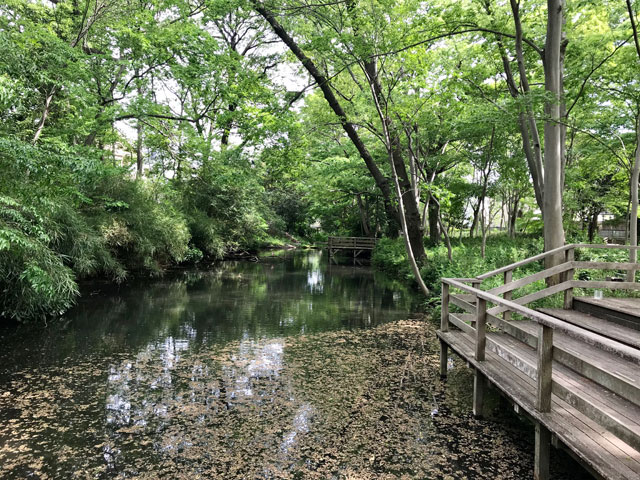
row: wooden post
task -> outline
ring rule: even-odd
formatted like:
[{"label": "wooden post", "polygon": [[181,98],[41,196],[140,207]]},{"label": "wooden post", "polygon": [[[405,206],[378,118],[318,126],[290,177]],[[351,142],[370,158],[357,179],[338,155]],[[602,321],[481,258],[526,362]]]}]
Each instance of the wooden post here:
[{"label": "wooden post", "polygon": [[[568,310],[573,308],[573,288],[571,288],[564,291],[564,309]],[[565,262],[574,262],[574,249],[572,248],[565,251]],[[573,280],[574,276],[574,269],[569,269],[571,270],[566,271],[563,277],[565,281],[569,281]]]},{"label": "wooden post", "polygon": [[449,316],[450,286],[446,283],[442,281],[441,298],[441,323],[440,330],[443,332],[449,332]]},{"label": "wooden post", "polygon": [[[513,270],[509,270],[504,272],[504,283],[505,285],[511,282],[512,280]],[[509,310],[506,310],[503,314],[503,320],[508,321],[511,319],[511,313],[513,313]],[[503,293],[503,298],[506,300],[512,300],[512,291],[511,291]]]},{"label": "wooden post", "polygon": [[448,346],[444,340],[440,339],[440,378],[447,378],[448,368]]},{"label": "wooden post", "polygon": [[[441,308],[441,324],[440,328],[441,332],[449,332],[449,306],[450,288],[448,284],[442,281]],[[441,378],[445,378],[447,375],[448,351],[447,345],[441,338],[440,343],[440,374]]]},{"label": "wooden post", "polygon": [[541,412],[549,412],[551,408],[552,380],[553,341],[553,329],[547,325],[538,324],[537,369],[537,388],[536,409]]},{"label": "wooden post", "polygon": [[485,378],[483,374],[476,369],[474,376],[474,384],[473,407],[473,414],[475,418],[482,418],[483,414],[484,404],[484,400],[485,392],[487,387],[487,383]]},{"label": "wooden post", "polygon": [[486,333],[487,304],[486,300],[476,297],[477,302],[476,313],[476,334],[475,355],[475,359],[479,361],[485,361]]},{"label": "wooden post", "polygon": [[[476,332],[475,359],[479,361],[485,361],[486,334],[486,318],[487,304],[486,300],[476,296]],[[473,414],[477,418],[481,418],[483,414],[485,390],[486,390],[486,381],[482,373],[481,374],[476,368],[474,378]]]},{"label": "wooden post", "polygon": [[535,449],[534,472],[534,480],[549,480],[550,451],[551,435],[548,429],[539,422],[536,422],[535,427]]}]

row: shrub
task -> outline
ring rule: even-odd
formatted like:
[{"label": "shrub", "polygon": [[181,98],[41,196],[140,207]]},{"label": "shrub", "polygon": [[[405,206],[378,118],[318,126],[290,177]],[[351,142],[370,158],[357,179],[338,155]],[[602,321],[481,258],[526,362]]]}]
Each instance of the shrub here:
[{"label": "shrub", "polygon": [[0,292],[0,316],[16,319],[20,321],[34,319],[61,313],[70,307],[79,293],[72,270],[64,264],[62,256],[51,249],[51,237],[47,232],[44,218],[35,208],[23,205],[17,200],[3,195],[0,199]]}]

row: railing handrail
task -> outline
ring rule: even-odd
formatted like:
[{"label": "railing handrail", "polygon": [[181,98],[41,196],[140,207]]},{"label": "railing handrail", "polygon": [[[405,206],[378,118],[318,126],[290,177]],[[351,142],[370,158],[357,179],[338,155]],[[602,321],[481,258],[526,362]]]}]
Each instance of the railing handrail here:
[{"label": "railing handrail", "polygon": [[[452,278],[442,278],[442,282],[446,284],[472,294],[479,298],[491,303],[508,309],[540,324],[562,332],[574,338],[598,347],[604,350],[612,352],[637,364],[640,365],[640,351],[616,341],[588,331],[563,321],[551,316],[490,293],[486,291],[475,288]],[[572,288],[573,282],[568,282],[567,288]]]},{"label": "railing handrail", "polygon": [[345,246],[358,248],[359,247],[369,247],[374,246],[377,242],[377,238],[373,237],[346,237],[330,236],[327,243],[329,247],[334,246],[339,247],[343,247]]},{"label": "railing handrail", "polygon": [[[613,249],[636,250],[640,250],[640,246],[609,244],[577,244],[568,244],[519,261],[477,276],[476,278],[481,281],[503,273],[529,264],[572,249]],[[640,271],[640,263],[638,268]]]}]

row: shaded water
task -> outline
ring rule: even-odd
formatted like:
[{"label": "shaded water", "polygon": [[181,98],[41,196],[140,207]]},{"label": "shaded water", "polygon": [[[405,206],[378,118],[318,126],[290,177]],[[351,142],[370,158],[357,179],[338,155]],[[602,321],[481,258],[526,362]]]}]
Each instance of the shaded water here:
[{"label": "shaded water", "polygon": [[[165,280],[132,283],[116,289],[94,287],[64,319],[40,330],[26,328],[2,330],[0,360],[0,478],[527,478],[531,471],[530,439],[508,421],[479,422],[468,417],[470,377],[462,365],[455,364],[446,389],[438,381],[438,358],[433,326],[422,321],[396,322],[409,316],[415,299],[405,288],[366,268],[328,265],[321,252],[301,252],[262,257],[261,263],[227,262],[210,272],[180,272]],[[556,478],[570,478],[562,468]]]}]

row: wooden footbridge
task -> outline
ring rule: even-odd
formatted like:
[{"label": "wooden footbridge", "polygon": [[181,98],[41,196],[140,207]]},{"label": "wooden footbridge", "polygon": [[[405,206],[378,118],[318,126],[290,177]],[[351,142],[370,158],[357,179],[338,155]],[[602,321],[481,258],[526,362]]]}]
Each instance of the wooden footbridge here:
[{"label": "wooden footbridge", "polygon": [[[586,275],[576,275],[576,271],[636,271],[640,265],[632,263],[575,261],[583,249],[623,249],[638,248],[619,245],[585,245],[571,244],[473,278],[442,279],[442,306],[441,325],[438,335],[441,345],[441,375],[446,376],[448,349],[452,349],[475,369],[473,409],[475,415],[481,416],[485,391],[488,385],[494,385],[513,404],[515,410],[530,417],[535,425],[535,461],[534,478],[542,480],[549,478],[550,445],[565,448],[596,477],[613,480],[640,479],[640,298],[607,297],[600,299],[574,296],[575,289],[640,291],[640,283],[609,280],[603,281],[576,280]],[[521,278],[514,279],[521,268],[559,253],[565,257],[561,264]],[[564,307],[534,309],[527,305],[551,296],[564,297],[556,300]],[[548,287],[545,280],[551,276],[560,281]],[[516,292],[527,286],[527,293],[516,298]]]},{"label": "wooden footbridge", "polygon": [[355,261],[359,255],[366,251],[372,251],[375,247],[377,239],[373,237],[328,237],[327,247],[330,261],[338,252],[351,252]]}]

